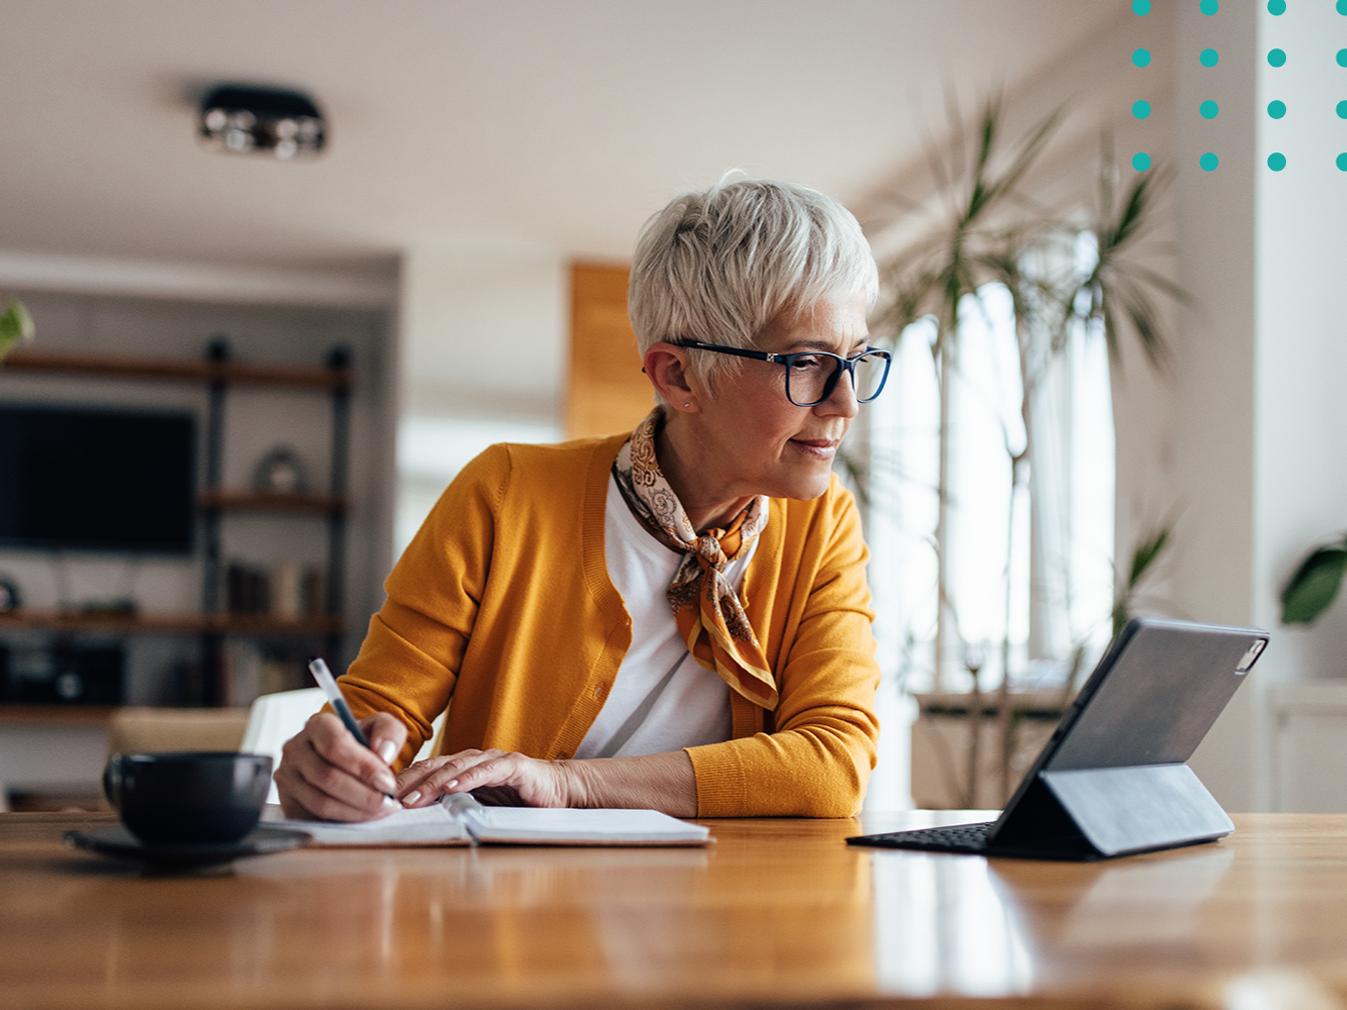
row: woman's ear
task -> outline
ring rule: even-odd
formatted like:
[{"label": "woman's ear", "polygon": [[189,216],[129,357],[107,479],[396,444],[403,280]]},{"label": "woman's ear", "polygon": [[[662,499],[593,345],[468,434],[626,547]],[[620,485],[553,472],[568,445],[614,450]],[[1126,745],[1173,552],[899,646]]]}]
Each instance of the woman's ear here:
[{"label": "woman's ear", "polygon": [[687,353],[685,349],[670,343],[661,341],[651,345],[646,351],[644,359],[644,370],[661,399],[673,409],[682,411],[694,409],[698,402],[697,383],[688,370]]}]

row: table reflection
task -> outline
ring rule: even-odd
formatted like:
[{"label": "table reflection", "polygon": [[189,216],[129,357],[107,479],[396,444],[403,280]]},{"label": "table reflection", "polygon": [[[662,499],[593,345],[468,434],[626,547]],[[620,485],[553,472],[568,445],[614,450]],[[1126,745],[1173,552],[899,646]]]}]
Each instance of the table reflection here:
[{"label": "table reflection", "polygon": [[[1013,994],[1072,987],[1109,973],[1109,964],[1146,964],[1152,971],[1201,960],[1192,940],[1199,935],[1234,861],[1234,850],[1218,844],[1110,861],[1078,864],[937,854],[877,852],[874,863],[876,943],[879,954],[878,977],[885,989],[908,993]],[[1108,962],[1101,964],[1100,951],[1108,951]]]},{"label": "table reflection", "polygon": [[971,995],[1028,991],[1034,981],[1035,964],[1018,899],[983,857],[893,851],[876,853],[873,868],[877,979],[882,989],[916,995],[953,992]]},{"label": "table reflection", "polygon": [[[525,998],[538,991],[572,991],[600,977],[619,992],[697,992],[705,979],[686,966],[705,963],[748,990],[775,983],[807,988],[824,984],[864,990],[872,986],[874,961],[868,861],[831,838],[804,878],[796,859],[770,866],[737,848],[733,839],[706,849],[551,849],[496,847],[417,853],[348,852],[270,861],[263,873],[302,892],[306,875],[322,876],[321,891],[308,900],[272,902],[270,930],[304,931],[313,950],[342,950],[342,960],[325,968],[326,983],[383,976],[407,983],[471,985],[471,978],[491,977],[495,995]],[[300,960],[271,965],[282,976],[305,972],[306,964]],[[348,941],[351,934],[378,939],[357,950]],[[824,962],[831,967],[825,979],[809,966]]]}]

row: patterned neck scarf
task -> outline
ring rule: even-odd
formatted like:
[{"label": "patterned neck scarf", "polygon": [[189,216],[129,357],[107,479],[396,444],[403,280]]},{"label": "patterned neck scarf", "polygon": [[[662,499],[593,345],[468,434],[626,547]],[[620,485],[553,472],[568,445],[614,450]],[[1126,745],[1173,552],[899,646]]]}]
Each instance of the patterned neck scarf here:
[{"label": "patterned neck scarf", "polygon": [[747,549],[767,523],[767,497],[758,495],[723,529],[710,529],[698,536],[679,500],[662,473],[656,456],[655,437],[664,416],[658,407],[641,422],[619,452],[612,469],[617,485],[633,514],[657,540],[683,557],[666,594],[675,614],[676,623],[690,653],[701,665],[717,673],[732,690],[763,709],[774,710],[778,699],[777,687],[762,649],[738,599],[723,572],[728,562]]}]

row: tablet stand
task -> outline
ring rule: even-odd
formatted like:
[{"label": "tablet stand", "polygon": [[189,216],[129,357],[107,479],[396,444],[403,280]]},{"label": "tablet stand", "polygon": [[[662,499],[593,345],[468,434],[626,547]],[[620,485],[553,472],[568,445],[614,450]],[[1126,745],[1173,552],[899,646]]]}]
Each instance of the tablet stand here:
[{"label": "tablet stand", "polygon": [[1233,832],[1233,823],[1186,763],[1141,766],[1041,771],[1006,821],[988,838],[990,850],[1014,849],[1067,858],[1106,857],[1210,841]]}]

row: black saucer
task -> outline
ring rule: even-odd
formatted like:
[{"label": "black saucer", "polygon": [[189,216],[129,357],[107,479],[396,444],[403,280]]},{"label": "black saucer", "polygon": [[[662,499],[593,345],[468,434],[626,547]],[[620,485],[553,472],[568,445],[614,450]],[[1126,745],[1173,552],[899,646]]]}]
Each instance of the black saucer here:
[{"label": "black saucer", "polygon": [[162,866],[199,867],[229,862],[236,859],[287,850],[305,845],[311,840],[311,836],[302,831],[260,826],[238,841],[224,844],[213,843],[199,844],[148,844],[139,840],[120,824],[86,831],[70,830],[63,835],[65,842],[73,847],[115,858]]}]

